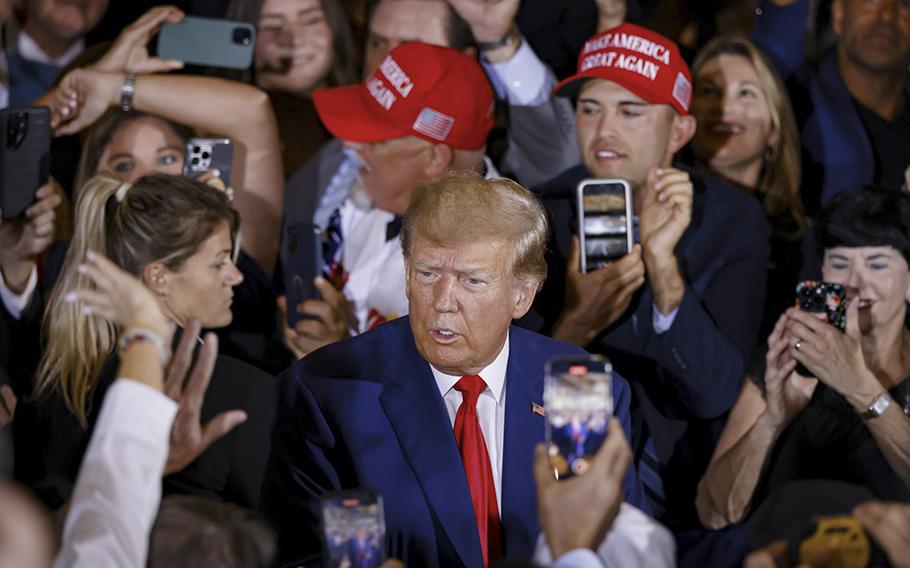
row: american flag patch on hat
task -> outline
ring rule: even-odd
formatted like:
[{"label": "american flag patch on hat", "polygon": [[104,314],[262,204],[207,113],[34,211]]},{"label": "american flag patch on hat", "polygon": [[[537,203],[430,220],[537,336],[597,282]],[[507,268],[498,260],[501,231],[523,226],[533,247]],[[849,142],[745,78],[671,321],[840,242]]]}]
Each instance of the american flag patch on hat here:
[{"label": "american flag patch on hat", "polygon": [[682,72],[678,73],[673,87],[672,96],[687,112],[691,101],[692,91],[692,87],[691,83]]},{"label": "american flag patch on hat", "polygon": [[437,140],[444,142],[456,122],[454,118],[442,113],[428,107],[424,107],[420,112],[412,127],[415,131]]}]

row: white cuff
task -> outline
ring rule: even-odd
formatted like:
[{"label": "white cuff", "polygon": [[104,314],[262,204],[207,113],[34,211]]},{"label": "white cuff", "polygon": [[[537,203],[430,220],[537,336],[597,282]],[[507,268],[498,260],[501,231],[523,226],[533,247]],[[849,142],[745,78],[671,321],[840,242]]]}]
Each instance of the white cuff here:
[{"label": "white cuff", "polygon": [[482,55],[480,59],[492,83],[498,96],[514,106],[536,106],[542,104],[550,98],[550,90],[555,84],[555,79],[547,67],[537,56],[526,40],[522,37],[520,46],[514,55],[507,61],[496,63],[488,63]]},{"label": "white cuff", "polygon": [[9,314],[16,320],[20,319],[23,312],[34,294],[37,284],[37,265],[34,263],[25,288],[21,294],[16,294],[11,291],[6,283],[1,270],[0,271],[0,298]]},{"label": "white cuff", "polygon": [[602,561],[594,551],[587,549],[579,548],[568,552],[562,555],[551,564],[551,568],[604,568]]},{"label": "white cuff", "polygon": [[678,307],[669,314],[665,315],[660,312],[656,305],[652,305],[652,323],[654,331],[659,335],[660,335],[668,331],[672,326],[678,313],[679,309]]}]

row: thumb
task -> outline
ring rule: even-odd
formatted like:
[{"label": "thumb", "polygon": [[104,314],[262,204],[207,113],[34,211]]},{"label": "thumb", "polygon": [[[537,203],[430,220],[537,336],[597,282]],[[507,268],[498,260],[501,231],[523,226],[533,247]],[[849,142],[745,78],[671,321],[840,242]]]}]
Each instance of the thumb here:
[{"label": "thumb", "polygon": [[286,318],[287,312],[287,299],[285,295],[281,295],[277,297],[276,303],[280,313],[282,317]]},{"label": "thumb", "polygon": [[145,74],[152,73],[164,72],[182,69],[184,66],[184,62],[178,60],[164,59],[156,57],[152,57],[145,62],[136,66],[136,68],[131,70],[132,72]]},{"label": "thumb", "polygon": [[533,472],[536,486],[539,488],[543,487],[555,481],[554,469],[550,462],[545,444],[537,444],[534,451],[534,455]]},{"label": "thumb", "polygon": [[846,322],[845,331],[848,336],[859,341],[860,337],[858,304],[858,298],[854,298],[847,301],[846,316]]},{"label": "thumb", "polygon": [[327,279],[322,276],[317,276],[314,280],[314,284],[321,295],[323,300],[332,306],[338,309],[341,309],[346,301],[343,293],[335,288]]},{"label": "thumb", "polygon": [[573,235],[570,246],[569,254],[567,259],[568,263],[567,270],[571,273],[580,273],[580,240],[577,235]]},{"label": "thumb", "polygon": [[659,168],[653,167],[648,171],[646,179],[645,190],[645,201],[656,199],[657,192],[655,188],[658,180],[659,180]]},{"label": "thumb", "polygon": [[247,413],[241,410],[234,410],[225,412],[219,414],[202,427],[202,441],[200,451],[201,453],[216,441],[247,420]]}]

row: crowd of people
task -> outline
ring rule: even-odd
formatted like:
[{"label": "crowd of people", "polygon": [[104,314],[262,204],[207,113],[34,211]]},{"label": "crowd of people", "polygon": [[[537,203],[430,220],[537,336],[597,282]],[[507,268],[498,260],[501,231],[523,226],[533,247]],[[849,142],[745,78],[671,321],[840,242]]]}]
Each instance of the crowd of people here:
[{"label": "crowd of people", "polygon": [[[910,3],[906,0],[711,0],[209,0],[157,6],[122,22],[108,0],[0,0],[0,109],[49,108],[52,133],[47,179],[22,216],[0,219],[0,511],[0,566],[321,566],[400,567],[552,566],[557,567],[910,566]],[[252,63],[245,70],[196,65],[157,54],[158,33],[200,15],[253,26]],[[597,445],[587,438],[588,420],[557,424],[544,403],[548,360],[605,356],[610,405],[597,409]],[[591,252],[580,185],[587,180],[621,180],[630,245],[600,267],[582,261]],[[797,287],[823,295],[820,313],[797,300]],[[560,456],[548,433],[563,426],[571,456]],[[195,169],[200,152],[219,156],[218,167]],[[118,33],[107,41],[91,32],[103,22]]]}]

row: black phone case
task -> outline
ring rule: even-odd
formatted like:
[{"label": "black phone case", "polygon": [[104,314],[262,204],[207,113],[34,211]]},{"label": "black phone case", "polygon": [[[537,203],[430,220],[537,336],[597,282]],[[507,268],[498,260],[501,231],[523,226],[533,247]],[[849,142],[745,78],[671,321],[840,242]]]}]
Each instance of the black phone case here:
[{"label": "black phone case", "polygon": [[219,170],[219,177],[226,187],[231,187],[233,148],[232,142],[228,139],[193,138],[186,142],[184,157],[184,166],[183,171],[185,176],[194,178],[204,173],[215,169]]},{"label": "black phone case", "polygon": [[7,108],[0,111],[0,203],[4,219],[14,219],[23,215],[25,211],[35,200],[35,194],[38,188],[47,183],[49,175],[49,159],[51,139],[50,112],[47,107],[39,108]]},{"label": "black phone case", "polygon": [[[800,309],[810,313],[825,313],[827,321],[843,333],[846,327],[846,291],[842,284],[812,281],[799,282],[796,288],[796,298]],[[798,374],[807,377],[814,377],[813,373],[800,362],[795,369]]]},{"label": "black phone case", "polygon": [[322,259],[322,248],[321,233],[314,223],[307,221],[302,221],[288,226],[283,239],[284,257],[286,261],[284,268],[285,288],[287,303],[287,325],[292,328],[302,319],[308,318],[297,312],[296,306],[300,303],[310,299],[316,299],[321,298],[313,282],[321,269]]}]

